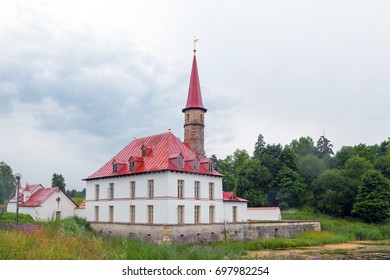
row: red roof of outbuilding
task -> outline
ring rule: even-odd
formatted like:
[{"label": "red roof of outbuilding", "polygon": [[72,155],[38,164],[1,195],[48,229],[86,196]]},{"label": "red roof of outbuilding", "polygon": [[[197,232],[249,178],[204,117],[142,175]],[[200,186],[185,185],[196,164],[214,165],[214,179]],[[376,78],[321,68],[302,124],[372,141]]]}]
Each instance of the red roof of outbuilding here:
[{"label": "red roof of outbuilding", "polygon": [[199,78],[197,66],[196,55],[194,55],[193,60],[190,82],[187,101],[186,107],[182,110],[184,112],[189,109],[200,109],[206,112],[207,108],[206,110],[203,105]]},{"label": "red roof of outbuilding", "polygon": [[[174,135],[170,132],[164,133],[147,137],[136,139],[131,142],[116,155],[105,164],[101,168],[84,180],[89,180],[107,177],[112,177],[168,170],[169,170],[219,176],[223,175],[214,170],[208,171],[208,164],[202,164],[209,162],[201,160],[198,169],[194,169],[194,165],[186,161],[187,158],[194,159],[197,155],[192,151]],[[121,161],[126,163],[126,167],[113,173],[113,164],[114,160],[117,162]],[[129,159],[142,158],[143,160],[131,171],[129,167]],[[150,147],[151,151],[147,156],[142,157],[142,147],[144,146]],[[181,169],[176,162],[179,154],[183,157],[183,166]]]},{"label": "red roof of outbuilding", "polygon": [[223,192],[223,201],[230,201],[234,202],[232,201],[239,202],[248,202],[248,200],[241,198],[236,196],[234,192]]},{"label": "red roof of outbuilding", "polygon": [[38,206],[40,205],[49,197],[56,191],[60,188],[58,187],[54,187],[50,188],[42,188],[38,190],[32,195],[31,195],[29,199],[25,202],[20,203],[20,206],[31,207]]},{"label": "red roof of outbuilding", "polygon": [[[19,206],[24,207],[33,207],[41,205],[44,201],[50,197],[54,192],[59,191],[63,192],[77,207],[77,204],[64,192],[58,187],[45,188],[40,184],[36,184],[32,185],[26,184],[26,187],[20,191],[19,200]],[[9,201],[15,203],[16,203],[16,196]]]}]

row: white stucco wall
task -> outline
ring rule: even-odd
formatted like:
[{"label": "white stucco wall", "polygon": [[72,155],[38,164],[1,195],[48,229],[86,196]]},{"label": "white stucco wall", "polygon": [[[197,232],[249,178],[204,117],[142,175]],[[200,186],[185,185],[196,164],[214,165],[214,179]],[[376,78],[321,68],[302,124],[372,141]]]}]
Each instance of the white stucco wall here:
[{"label": "white stucco wall", "polygon": [[257,207],[253,208],[248,208],[247,215],[248,220],[281,220],[281,212],[279,208],[280,207]]},{"label": "white stucco wall", "polygon": [[[154,209],[153,224],[178,224],[178,205],[184,205],[184,223],[189,224],[194,224],[194,218],[195,206],[200,206],[200,223],[209,223],[209,207],[213,204],[215,214],[214,223],[220,223],[224,222],[222,183],[221,177],[166,171],[162,172],[129,176],[86,181],[86,217],[88,221],[95,221],[95,206],[99,206],[99,222],[109,222],[109,212],[110,206],[113,206],[114,212],[114,222],[123,223],[130,223],[130,205],[134,205],[136,217],[135,223],[148,223],[147,210],[148,205],[153,205]],[[147,198],[148,180],[154,180],[154,199]],[[178,180],[184,180],[184,198],[178,198]],[[135,199],[130,198],[130,181],[134,181],[136,186]],[[200,199],[195,199],[195,181],[200,181]],[[114,199],[108,199],[108,189],[112,182],[114,185]],[[214,200],[209,200],[209,183],[214,183]],[[95,200],[95,185],[99,185],[99,200]]]},{"label": "white stucco wall", "polygon": [[227,222],[233,222],[233,206],[236,206],[237,208],[237,221],[235,222],[246,222],[247,220],[247,203],[245,202],[232,202],[228,201],[230,202],[224,202],[224,213],[226,221]]},{"label": "white stucco wall", "polygon": [[[27,207],[19,206],[19,213],[23,214],[27,214],[31,215],[34,220],[47,220],[56,218],[56,211],[61,211],[61,219],[71,216],[75,215],[75,209],[76,205],[61,191],[56,191],[49,197],[39,206],[35,207]],[[16,203],[9,203],[7,209],[8,212],[16,212]],[[60,198],[59,202],[55,199]]]}]

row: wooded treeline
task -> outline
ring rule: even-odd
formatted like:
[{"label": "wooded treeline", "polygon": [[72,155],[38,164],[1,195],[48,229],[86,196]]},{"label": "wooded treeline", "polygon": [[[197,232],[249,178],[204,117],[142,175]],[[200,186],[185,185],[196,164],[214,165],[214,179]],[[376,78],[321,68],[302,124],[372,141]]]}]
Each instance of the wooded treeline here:
[{"label": "wooded treeline", "polygon": [[245,150],[238,150],[224,159],[213,157],[217,170],[223,174],[223,187],[225,191],[234,191],[237,196],[249,199],[249,206],[278,206],[282,209],[293,208],[312,207],[326,214],[339,217],[346,216],[357,216],[368,222],[384,222],[390,215],[390,150],[389,141],[384,141],[380,144],[370,146],[363,144],[355,146],[344,146],[334,155],[332,143],[325,137],[321,136],[315,145],[312,137],[302,137],[285,146],[278,144],[267,144],[260,133],[255,144],[253,156]]}]

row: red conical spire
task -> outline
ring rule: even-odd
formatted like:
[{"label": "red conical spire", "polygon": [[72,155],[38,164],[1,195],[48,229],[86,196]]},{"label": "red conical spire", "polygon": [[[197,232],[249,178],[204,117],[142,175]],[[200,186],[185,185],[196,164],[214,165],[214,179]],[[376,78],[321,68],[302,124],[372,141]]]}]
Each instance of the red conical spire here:
[{"label": "red conical spire", "polygon": [[186,106],[182,111],[184,112],[189,109],[200,109],[204,111],[205,112],[208,110],[204,108],[202,100],[200,85],[196,58],[195,51],[194,49],[194,54],[192,68],[190,80],[187,102]]}]

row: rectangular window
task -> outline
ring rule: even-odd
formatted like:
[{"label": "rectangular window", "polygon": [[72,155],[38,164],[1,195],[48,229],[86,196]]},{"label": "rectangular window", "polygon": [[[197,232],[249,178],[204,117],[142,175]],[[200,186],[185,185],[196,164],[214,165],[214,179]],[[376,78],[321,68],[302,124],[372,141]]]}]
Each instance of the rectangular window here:
[{"label": "rectangular window", "polygon": [[96,184],[95,187],[95,200],[99,200],[99,193],[100,191],[99,184]]},{"label": "rectangular window", "polygon": [[211,182],[209,184],[209,198],[210,200],[214,200],[214,184],[215,183]]},{"label": "rectangular window", "polygon": [[147,153],[146,148],[143,148],[142,151],[142,157],[146,157]]},{"label": "rectangular window", "polygon": [[130,205],[130,223],[135,223],[135,207],[134,205]]},{"label": "rectangular window", "polygon": [[209,206],[209,223],[215,223],[215,206]]},{"label": "rectangular window", "polygon": [[147,195],[148,199],[152,199],[154,196],[154,180],[148,180],[148,191]]},{"label": "rectangular window", "polygon": [[136,190],[135,181],[131,181],[130,184],[130,199],[135,199]]},{"label": "rectangular window", "polygon": [[200,181],[195,181],[194,190],[194,198],[198,200],[200,199]]},{"label": "rectangular window", "polygon": [[111,224],[114,220],[114,206],[109,206],[109,221]]},{"label": "rectangular window", "polygon": [[99,222],[99,206],[95,206],[95,215],[94,220],[95,222]]},{"label": "rectangular window", "polygon": [[237,206],[233,206],[232,209],[232,222],[235,222],[233,223],[237,222]]},{"label": "rectangular window", "polygon": [[135,162],[134,161],[130,161],[129,164],[129,169],[130,171],[134,171],[135,167]]},{"label": "rectangular window", "polygon": [[114,199],[114,183],[110,183],[109,185],[108,192],[108,197],[106,197],[110,200]]},{"label": "rectangular window", "polygon": [[210,162],[208,164],[208,171],[211,171],[209,172],[213,171],[213,164],[214,163]]},{"label": "rectangular window", "polygon": [[61,211],[56,211],[56,221],[59,221],[61,218]]},{"label": "rectangular window", "polygon": [[178,208],[178,224],[183,224],[184,222],[184,205],[179,205]]},{"label": "rectangular window", "polygon": [[197,170],[198,170],[198,161],[196,160],[194,160],[194,169]]},{"label": "rectangular window", "polygon": [[116,173],[118,170],[118,165],[117,164],[113,164],[113,173]]},{"label": "rectangular window", "polygon": [[194,222],[195,224],[199,224],[200,222],[200,206],[195,206],[194,213]]},{"label": "rectangular window", "polygon": [[148,205],[147,208],[148,214],[147,212],[148,216],[148,222],[149,224],[153,224],[153,205]]},{"label": "rectangular window", "polygon": [[178,180],[178,198],[183,199],[184,197],[184,180]]},{"label": "rectangular window", "polygon": [[178,168],[183,168],[183,159],[179,154],[177,161],[178,159]]}]

